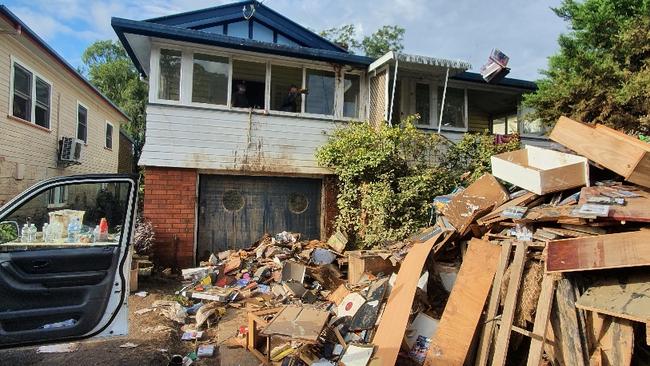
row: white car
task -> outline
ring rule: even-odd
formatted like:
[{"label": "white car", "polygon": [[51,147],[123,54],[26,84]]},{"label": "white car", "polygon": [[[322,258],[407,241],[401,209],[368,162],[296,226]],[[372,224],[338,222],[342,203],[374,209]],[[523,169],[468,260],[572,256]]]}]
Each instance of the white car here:
[{"label": "white car", "polygon": [[53,178],[36,184],[0,208],[0,348],[77,340],[98,336],[126,335],[127,331],[127,305],[130,264],[129,248],[137,209],[137,179],[127,175],[85,175]]}]

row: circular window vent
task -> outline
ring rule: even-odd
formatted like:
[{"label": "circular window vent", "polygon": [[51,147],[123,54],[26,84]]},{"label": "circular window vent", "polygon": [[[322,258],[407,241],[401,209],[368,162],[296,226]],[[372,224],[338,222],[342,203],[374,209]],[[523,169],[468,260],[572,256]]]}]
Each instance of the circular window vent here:
[{"label": "circular window vent", "polygon": [[227,211],[232,212],[237,211],[243,208],[244,204],[244,199],[240,192],[233,190],[229,190],[224,193],[222,202],[223,206]]},{"label": "circular window vent", "polygon": [[305,195],[298,193],[292,193],[289,198],[288,206],[290,211],[295,214],[300,214],[307,210],[309,202]]}]

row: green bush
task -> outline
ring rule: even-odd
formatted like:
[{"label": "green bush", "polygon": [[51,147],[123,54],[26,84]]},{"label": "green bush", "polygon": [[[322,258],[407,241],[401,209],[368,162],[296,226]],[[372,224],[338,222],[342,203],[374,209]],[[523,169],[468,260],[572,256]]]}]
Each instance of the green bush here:
[{"label": "green bush", "polygon": [[414,126],[415,115],[405,119],[401,125],[392,127],[384,124],[376,128],[365,122],[354,122],[334,131],[328,142],[317,151],[317,159],[320,165],[331,169],[339,177],[339,193],[337,199],[339,213],[336,220],[337,229],[347,233],[351,242],[361,247],[368,247],[385,241],[400,240],[416,230],[428,224],[432,202],[435,196],[448,193],[459,184],[468,184],[490,169],[489,160],[492,154],[518,148],[518,141],[502,145],[495,145],[493,136],[486,134],[468,134],[456,145],[438,135],[424,132]]}]

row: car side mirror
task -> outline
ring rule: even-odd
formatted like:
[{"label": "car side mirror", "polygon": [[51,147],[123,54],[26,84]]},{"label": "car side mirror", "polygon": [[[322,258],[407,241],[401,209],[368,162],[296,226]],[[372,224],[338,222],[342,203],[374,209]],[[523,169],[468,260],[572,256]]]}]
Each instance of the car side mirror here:
[{"label": "car side mirror", "polygon": [[0,245],[5,243],[14,241],[19,238],[19,226],[17,222],[13,221],[5,221],[0,223]]}]

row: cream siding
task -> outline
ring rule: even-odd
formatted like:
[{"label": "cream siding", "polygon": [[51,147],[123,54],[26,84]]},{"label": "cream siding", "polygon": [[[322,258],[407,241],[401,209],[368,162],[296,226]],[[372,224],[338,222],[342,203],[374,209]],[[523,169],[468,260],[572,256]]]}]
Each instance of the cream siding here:
[{"label": "cream siding", "polygon": [[[43,51],[24,35],[0,34],[0,205],[37,181],[54,176],[91,173],[116,173],[118,164],[119,136],[119,126],[126,119],[97,95],[86,85],[61,66],[53,57]],[[10,97],[11,72],[12,58],[44,78],[51,83],[50,122],[50,131],[32,124],[11,118]],[[82,150],[81,164],[63,168],[57,166],[58,141],[60,137],[76,137],[77,119],[77,100],[88,107],[88,143]],[[113,150],[105,149],[105,124],[107,120],[114,124]]]},{"label": "cream siding", "polygon": [[332,174],[329,170],[318,166],[315,156],[317,148],[326,142],[330,133],[340,124],[330,119],[304,118],[289,116],[278,116],[237,111],[221,111],[208,109],[150,104],[147,110],[147,129],[146,142],[139,165],[146,166],[192,168],[219,171],[233,171],[286,174],[286,173],[310,175]]}]

